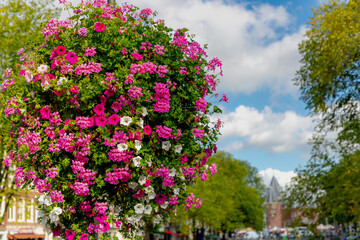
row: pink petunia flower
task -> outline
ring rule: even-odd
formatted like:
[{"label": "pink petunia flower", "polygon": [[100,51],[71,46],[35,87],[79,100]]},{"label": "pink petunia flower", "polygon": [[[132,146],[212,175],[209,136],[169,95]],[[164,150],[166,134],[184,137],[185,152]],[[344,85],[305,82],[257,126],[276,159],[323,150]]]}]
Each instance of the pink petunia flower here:
[{"label": "pink petunia flower", "polygon": [[94,30],[97,32],[101,32],[105,30],[106,29],[105,24],[100,22],[96,22],[94,25]]},{"label": "pink petunia flower", "polygon": [[105,109],[104,105],[100,104],[98,104],[98,106],[97,104],[93,110],[98,116],[99,114],[99,116],[104,114]]},{"label": "pink petunia flower", "polygon": [[65,231],[65,235],[68,240],[73,240],[75,237],[75,233],[72,231],[68,229]]},{"label": "pink petunia flower", "polygon": [[48,106],[44,106],[46,107],[41,108],[40,113],[42,117],[42,119],[50,119],[50,111]]},{"label": "pink petunia flower", "polygon": [[116,114],[111,115],[108,119],[108,123],[111,125],[117,125],[120,120],[119,116]]},{"label": "pink petunia flower", "polygon": [[226,95],[227,94],[223,94],[223,98],[222,96],[221,100],[226,102],[227,103],[228,103],[228,99]]},{"label": "pink petunia flower", "polygon": [[147,126],[144,126],[144,132],[146,135],[150,135],[151,133],[151,127],[149,125],[145,125]]},{"label": "pink petunia flower", "polygon": [[166,195],[162,194],[157,194],[155,197],[155,202],[159,204],[164,204],[167,199]]},{"label": "pink petunia flower", "polygon": [[55,51],[58,55],[62,55],[66,54],[66,47],[64,46],[60,46],[58,45]]},{"label": "pink petunia flower", "polygon": [[73,52],[68,52],[66,56],[66,60],[71,64],[73,65],[75,63],[79,61],[77,55]]},{"label": "pink petunia flower", "polygon": [[107,119],[106,118],[101,116],[97,116],[96,118],[95,116],[95,124],[98,126],[105,126],[107,122]]}]

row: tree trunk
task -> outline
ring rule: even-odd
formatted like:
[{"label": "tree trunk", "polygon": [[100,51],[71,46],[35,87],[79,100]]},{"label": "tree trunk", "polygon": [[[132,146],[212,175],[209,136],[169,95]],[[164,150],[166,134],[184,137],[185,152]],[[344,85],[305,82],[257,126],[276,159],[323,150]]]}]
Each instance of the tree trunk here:
[{"label": "tree trunk", "polygon": [[143,240],[149,240],[151,239],[150,236],[152,228],[152,224],[150,223],[149,222],[146,226],[145,232],[145,236],[144,236]]}]

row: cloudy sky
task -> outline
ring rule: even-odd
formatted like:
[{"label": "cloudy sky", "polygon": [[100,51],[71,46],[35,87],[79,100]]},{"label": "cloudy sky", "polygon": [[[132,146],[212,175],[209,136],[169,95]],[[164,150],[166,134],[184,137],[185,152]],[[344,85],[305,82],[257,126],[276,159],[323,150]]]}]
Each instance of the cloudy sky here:
[{"label": "cloudy sky", "polygon": [[312,14],[311,8],[316,8],[325,0],[128,0],[127,2],[141,8],[151,8],[158,13],[157,18],[165,20],[166,24],[174,29],[185,27],[192,33],[196,34],[196,40],[203,44],[208,43],[208,57],[217,57],[223,61],[224,74],[219,89],[220,94],[227,93],[230,103],[221,105],[224,111],[222,118],[225,123],[220,140],[218,144],[219,149],[232,153],[236,158],[248,161],[262,173],[270,175],[281,172],[285,175],[284,179],[293,174],[293,170],[297,167],[305,164],[309,156],[309,147],[307,143],[312,133],[314,125],[308,115],[304,105],[299,99],[299,92],[292,82],[295,73],[299,66],[299,56],[297,48],[306,30],[306,23]]}]

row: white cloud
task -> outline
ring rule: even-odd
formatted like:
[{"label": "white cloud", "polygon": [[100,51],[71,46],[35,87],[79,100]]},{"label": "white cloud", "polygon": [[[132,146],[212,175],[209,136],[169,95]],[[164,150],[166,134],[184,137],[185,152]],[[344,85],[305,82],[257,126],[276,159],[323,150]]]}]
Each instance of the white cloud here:
[{"label": "white cloud", "polygon": [[233,142],[225,148],[228,151],[234,151],[247,148],[252,148],[263,149],[274,153],[287,152],[295,150],[302,152],[307,152],[308,148],[307,142],[311,138],[314,125],[310,117],[300,116],[292,111],[287,111],[283,113],[273,113],[269,107],[265,107],[262,111],[241,105],[236,108],[234,112],[225,113],[221,117],[224,123],[224,127],[221,130],[222,135],[221,140],[231,138]]},{"label": "white cloud", "polygon": [[290,171],[284,172],[276,169],[268,168],[265,170],[259,171],[258,176],[260,176],[263,180],[264,184],[267,186],[269,186],[271,180],[274,175],[280,185],[283,189],[284,191],[284,187],[291,182],[291,178],[297,176],[297,175],[294,171]]},{"label": "white cloud", "polygon": [[218,57],[223,60],[224,68],[224,76],[221,86],[222,91],[238,93],[251,93],[262,87],[268,87],[277,92],[292,93],[296,90],[291,81],[298,66],[299,57],[297,47],[306,29],[302,26],[297,32],[280,37],[279,31],[287,30],[291,25],[292,18],[284,7],[265,4],[250,9],[243,5],[237,4],[226,4],[221,0],[206,1],[198,0],[175,0],[171,1],[163,0],[130,0],[129,2],[141,8],[149,7],[157,11],[159,19],[165,19],[166,24],[174,28],[187,27],[191,33],[196,33],[196,39],[201,43],[209,43],[208,57]]}]

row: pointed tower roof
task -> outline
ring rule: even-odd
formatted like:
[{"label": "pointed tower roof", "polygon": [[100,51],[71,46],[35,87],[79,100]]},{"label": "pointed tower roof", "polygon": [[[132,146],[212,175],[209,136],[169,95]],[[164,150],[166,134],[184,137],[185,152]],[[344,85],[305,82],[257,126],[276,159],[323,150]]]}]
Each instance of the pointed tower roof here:
[{"label": "pointed tower roof", "polygon": [[270,184],[268,188],[267,195],[266,199],[268,203],[277,202],[279,202],[280,201],[282,189],[277,180],[274,175],[271,180]]}]

